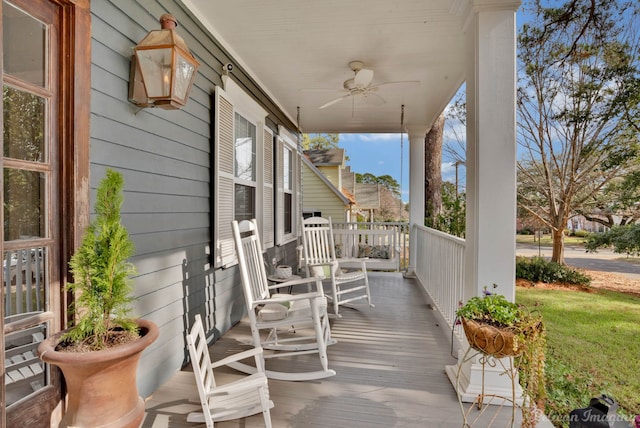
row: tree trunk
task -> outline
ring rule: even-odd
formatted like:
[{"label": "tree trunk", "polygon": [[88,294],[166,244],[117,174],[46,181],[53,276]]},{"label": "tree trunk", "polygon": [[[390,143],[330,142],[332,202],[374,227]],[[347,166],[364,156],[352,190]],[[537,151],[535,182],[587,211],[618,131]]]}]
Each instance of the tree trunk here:
[{"label": "tree trunk", "polygon": [[552,230],[553,242],[553,248],[551,261],[564,265],[565,264],[564,257],[564,228],[556,228]]},{"label": "tree trunk", "polygon": [[436,226],[437,217],[442,213],[442,198],[441,189],[442,185],[441,170],[442,157],[443,135],[445,120],[444,114],[441,114],[435,122],[425,138],[425,214],[426,224],[431,227]]}]

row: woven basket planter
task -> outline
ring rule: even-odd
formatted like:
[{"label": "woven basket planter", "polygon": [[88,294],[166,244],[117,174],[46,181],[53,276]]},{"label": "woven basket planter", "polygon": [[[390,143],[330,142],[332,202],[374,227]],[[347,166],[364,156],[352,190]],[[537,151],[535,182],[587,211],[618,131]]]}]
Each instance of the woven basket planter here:
[{"label": "woven basket planter", "polygon": [[492,325],[471,320],[462,319],[463,328],[467,339],[471,347],[486,354],[497,358],[501,358],[509,356],[516,356],[523,352],[523,347],[516,336],[519,330],[515,328],[499,328]]}]

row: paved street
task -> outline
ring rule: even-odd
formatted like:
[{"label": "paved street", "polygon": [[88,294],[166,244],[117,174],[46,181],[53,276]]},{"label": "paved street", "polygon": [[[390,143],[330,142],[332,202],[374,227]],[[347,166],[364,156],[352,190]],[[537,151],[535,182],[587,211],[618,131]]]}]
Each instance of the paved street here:
[{"label": "paved street", "polygon": [[[618,254],[614,253],[610,250],[600,250],[596,253],[587,253],[583,248],[575,247],[565,247],[565,261],[567,265],[574,267],[597,271],[612,272],[623,274],[631,279],[640,280],[640,265],[629,263],[619,259],[625,258],[625,254]],[[551,257],[552,251],[550,247],[544,247],[538,248],[538,245],[526,244],[517,244],[516,255],[531,257],[532,256],[540,256],[548,259]]]}]

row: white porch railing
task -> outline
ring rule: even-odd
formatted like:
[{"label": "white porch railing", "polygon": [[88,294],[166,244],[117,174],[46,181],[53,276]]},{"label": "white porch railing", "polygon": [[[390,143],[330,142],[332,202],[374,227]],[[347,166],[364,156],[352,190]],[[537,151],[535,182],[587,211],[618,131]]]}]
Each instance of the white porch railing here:
[{"label": "white porch railing", "polygon": [[416,261],[415,274],[426,290],[436,306],[448,324],[450,328],[454,328],[456,313],[459,303],[463,298],[463,292],[465,260],[465,240],[424,226],[414,225],[412,237],[415,241]]}]

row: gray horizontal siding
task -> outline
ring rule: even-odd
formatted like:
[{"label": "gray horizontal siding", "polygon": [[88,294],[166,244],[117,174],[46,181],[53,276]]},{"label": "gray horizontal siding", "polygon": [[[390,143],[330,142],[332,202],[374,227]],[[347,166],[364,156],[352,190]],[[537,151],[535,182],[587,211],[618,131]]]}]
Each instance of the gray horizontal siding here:
[{"label": "gray horizontal siding", "polygon": [[[92,22],[91,117],[90,178],[92,207],[96,188],[108,167],[122,172],[125,180],[125,200],[122,210],[124,220],[137,250],[131,261],[136,265],[134,313],[160,325],[160,338],[143,354],[139,367],[139,392],[146,397],[186,362],[184,335],[197,313],[202,315],[211,337],[215,340],[241,319],[244,311],[243,297],[236,268],[214,271],[209,266],[211,203],[210,163],[212,94],[216,85],[221,85],[221,64],[234,61],[177,0],[102,0],[91,2]],[[187,105],[180,110],[140,109],[127,100],[132,48],[151,30],[159,28],[158,19],[164,13],[172,13],[179,22],[178,31],[201,64]],[[291,130],[296,128],[241,68],[236,66],[233,78],[259,101],[269,113],[267,123],[274,130],[280,123]],[[273,250],[283,262],[294,264],[297,258],[294,243]]]}]

